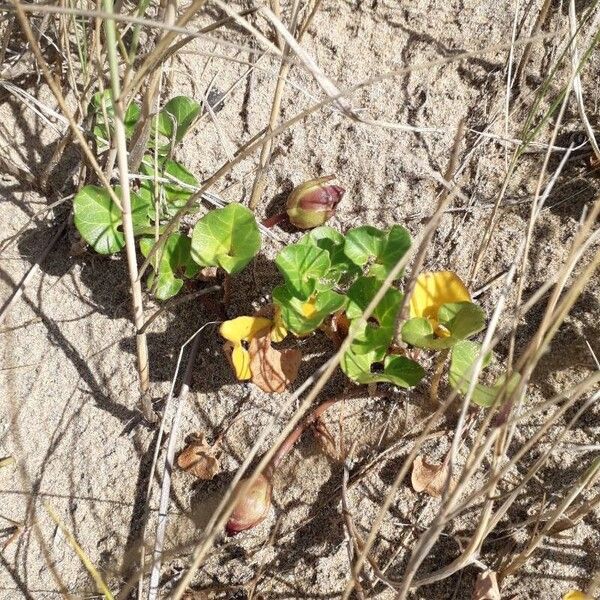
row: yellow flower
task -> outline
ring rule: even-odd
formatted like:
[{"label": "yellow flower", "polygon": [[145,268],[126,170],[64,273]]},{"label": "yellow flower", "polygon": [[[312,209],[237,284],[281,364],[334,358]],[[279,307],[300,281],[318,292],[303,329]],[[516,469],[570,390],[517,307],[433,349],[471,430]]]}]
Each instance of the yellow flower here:
[{"label": "yellow flower", "polygon": [[287,330],[283,322],[281,314],[281,310],[279,306],[275,305],[274,309],[273,322],[270,334],[272,342],[281,342],[287,335]]},{"label": "yellow flower", "polygon": [[252,376],[250,368],[250,355],[243,343],[248,343],[266,329],[272,327],[272,321],[262,317],[241,316],[234,319],[223,322],[219,329],[220,335],[231,343],[233,347],[231,358],[237,380],[249,380]]},{"label": "yellow flower", "polygon": [[410,318],[419,317],[428,319],[437,337],[448,337],[450,333],[438,320],[438,313],[441,306],[447,303],[470,302],[471,298],[469,293],[461,279],[454,273],[450,271],[442,271],[438,272],[424,273],[418,276],[410,301]]},{"label": "yellow flower", "polygon": [[578,590],[570,590],[563,596],[563,600],[593,600],[593,598],[587,594]]},{"label": "yellow flower", "polygon": [[303,316],[307,318],[311,318],[317,313],[316,306],[316,300],[312,295],[302,306],[301,308]]}]

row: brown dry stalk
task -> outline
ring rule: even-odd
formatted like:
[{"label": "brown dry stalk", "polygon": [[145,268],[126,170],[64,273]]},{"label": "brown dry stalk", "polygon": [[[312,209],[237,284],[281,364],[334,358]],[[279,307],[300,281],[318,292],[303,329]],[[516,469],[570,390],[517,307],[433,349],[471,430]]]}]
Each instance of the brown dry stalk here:
[{"label": "brown dry stalk", "polygon": [[116,205],[121,209],[121,203],[103,172],[72,114],[67,105],[59,85],[51,72],[48,64],[42,54],[39,44],[34,36],[25,13],[24,6],[17,0],[10,0],[17,14],[17,18],[24,34],[28,42],[47,83],[55,98],[62,112],[69,122],[71,130],[90,165],[93,169],[101,183]]},{"label": "brown dry stalk", "polygon": [[[136,331],[137,364],[140,389],[143,395],[149,390],[149,366],[147,340],[146,335],[142,330],[144,323],[144,314],[141,284],[138,274],[135,237],[134,237],[130,191],[127,144],[124,121],[125,110],[121,90],[120,78],[116,44],[116,25],[114,20],[109,19],[105,21],[105,30],[110,73],[111,86],[115,117],[115,131],[114,136],[121,189],[121,205],[126,254],[132,297],[133,314]],[[106,11],[112,15],[113,9],[113,0],[104,0],[104,6]]]}]

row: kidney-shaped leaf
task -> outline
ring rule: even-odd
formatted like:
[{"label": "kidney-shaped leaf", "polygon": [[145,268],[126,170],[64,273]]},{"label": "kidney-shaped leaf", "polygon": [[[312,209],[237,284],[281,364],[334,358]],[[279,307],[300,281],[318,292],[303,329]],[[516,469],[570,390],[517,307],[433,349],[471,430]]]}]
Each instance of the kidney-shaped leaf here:
[{"label": "kidney-shaped leaf", "polygon": [[232,274],[239,272],[247,265],[260,249],[260,233],[254,215],[250,210],[238,203],[232,203],[223,208],[212,210],[199,220],[194,228],[192,236],[192,259],[202,266],[218,266],[224,269],[227,273]]},{"label": "kidney-shaped leaf", "polygon": [[[89,107],[89,112],[94,114],[95,124],[93,128],[93,132],[99,150],[103,152],[110,144],[110,135],[106,122],[105,115],[108,120],[110,131],[114,130],[114,116],[115,114],[111,91],[107,89],[102,92],[98,92],[92,96]],[[124,125],[126,138],[130,139],[134,131],[141,114],[140,106],[132,101],[125,111],[124,120]]]},{"label": "kidney-shaped leaf", "polygon": [[280,251],[276,259],[276,265],[284,277],[286,285],[293,296],[303,299],[307,299],[316,291],[331,288],[335,282],[326,280],[330,270],[331,262],[328,252],[315,246],[297,243],[288,245]]},{"label": "kidney-shaped leaf", "polygon": [[[159,152],[163,153],[168,151],[171,146],[181,141],[184,136],[191,127],[200,113],[201,105],[194,100],[185,96],[178,96],[169,100],[163,107],[158,116],[158,121],[157,128],[159,135],[166,139],[159,139],[160,143]],[[154,136],[150,136],[152,141]]]},{"label": "kidney-shaped leaf", "polygon": [[405,342],[418,347],[430,349],[438,349],[450,348],[460,341],[482,330],[485,324],[485,314],[479,305],[469,302],[458,302],[441,305],[437,315],[438,325],[435,330],[431,319],[423,317],[417,317],[407,320],[402,329],[402,337]]},{"label": "kidney-shaped leaf", "polygon": [[[475,342],[464,340],[459,342],[452,348],[449,380],[452,387],[463,394],[467,393],[470,386],[471,374],[475,363],[481,352],[481,346]],[[489,386],[482,384],[476,383],[471,399],[476,404],[483,407],[493,406],[499,393],[505,388],[507,394],[513,391],[519,382],[519,375],[514,373],[507,384],[505,376],[500,377],[493,386]],[[491,362],[492,356],[490,352],[484,357],[483,368],[487,367]]]},{"label": "kidney-shaped leaf", "polygon": [[356,275],[360,273],[360,269],[345,253],[345,239],[343,235],[331,227],[327,226],[322,226],[314,229],[304,236],[298,243],[303,244],[313,245],[328,252],[331,264],[328,278],[337,282],[341,280],[346,283],[352,280]]},{"label": "kidney-shaped leaf", "polygon": [[282,320],[286,328],[296,335],[305,335],[313,331],[322,324],[327,317],[343,308],[346,302],[346,297],[331,290],[327,290],[316,293],[312,298],[306,299],[296,297],[286,285],[276,287],[273,291],[273,300],[280,310]]},{"label": "kidney-shaped leaf", "polygon": [[373,312],[367,323],[360,325],[357,321],[362,315],[381,287],[381,281],[374,277],[360,277],[350,288],[347,294],[349,300],[346,315],[352,321],[356,321],[351,325],[351,330],[356,332],[353,346],[356,352],[362,353],[379,348],[386,350],[392,341],[394,335],[396,320],[402,299],[402,295],[396,288],[389,288]]},{"label": "kidney-shaped leaf", "polygon": [[366,353],[358,354],[351,348],[343,356],[340,364],[342,369],[350,379],[358,383],[364,384],[378,382],[389,382],[399,387],[408,388],[413,387],[419,383],[425,373],[422,367],[417,363],[403,356],[391,355],[383,357],[382,352],[377,350]]},{"label": "kidney-shaped leaf", "polygon": [[395,225],[386,233],[372,226],[363,226],[351,230],[346,234],[345,253],[356,265],[363,266],[373,260],[367,274],[384,280],[396,264],[410,248],[411,244],[410,234],[405,228]]},{"label": "kidney-shaped leaf", "polygon": [[79,232],[88,244],[93,247],[95,251],[101,254],[111,254],[120,251],[125,245],[124,235],[120,229],[122,224],[122,214],[120,209],[111,198],[109,194],[104,188],[89,185],[82,188],[74,198],[74,222]]},{"label": "kidney-shaped leaf", "polygon": [[[191,239],[183,234],[175,233],[168,237],[162,250],[159,267],[149,277],[147,282],[149,289],[154,289],[154,293],[157,299],[163,301],[175,296],[181,289],[183,285],[183,276],[191,278],[199,271],[199,267],[190,257],[191,245]],[[140,250],[146,258],[149,254],[155,241],[151,238],[142,238],[140,242]]]},{"label": "kidney-shaped leaf", "polygon": [[[197,179],[186,169],[180,164],[173,160],[168,160],[163,158],[158,161],[158,176],[164,179],[168,179],[169,183],[163,182],[158,182],[159,192],[158,196],[161,200],[165,216],[172,216],[178,210],[184,206],[198,184]],[[141,191],[146,190],[151,198],[154,206],[154,199],[155,195],[154,186],[154,175],[155,171],[153,161],[149,156],[145,156],[140,171],[152,179],[143,179],[141,185]]]}]

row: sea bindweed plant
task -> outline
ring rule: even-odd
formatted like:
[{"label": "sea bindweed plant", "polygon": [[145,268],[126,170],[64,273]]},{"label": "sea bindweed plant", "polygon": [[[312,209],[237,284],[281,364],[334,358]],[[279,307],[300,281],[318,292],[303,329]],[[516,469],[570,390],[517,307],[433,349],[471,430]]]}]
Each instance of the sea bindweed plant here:
[{"label": "sea bindweed plant", "polygon": [[[131,193],[133,230],[143,257],[149,256],[157,239],[173,216],[185,207],[198,185],[196,178],[172,156],[174,150],[194,124],[201,111],[201,104],[182,95],[167,101],[154,120],[147,150],[142,159],[138,185]],[[229,274],[240,272],[260,249],[260,233],[253,213],[239,203],[233,203],[224,207],[210,211],[197,222],[190,237],[183,230],[172,233],[151,261],[153,272],[147,277],[147,284],[157,300],[164,301],[178,294],[186,281],[195,278],[201,268],[211,266],[219,267]],[[107,190],[91,184],[81,189],[74,199],[74,222],[83,239],[98,253],[108,255],[121,251],[126,244],[122,229],[122,211]],[[98,153],[107,152],[114,127],[114,110],[110,93],[106,91],[94,95],[90,104],[90,112],[94,121],[93,132]],[[132,136],[141,114],[140,107],[133,102],[127,108],[125,114],[125,132],[128,139]],[[200,210],[200,206],[191,206],[186,211],[191,214]],[[120,198],[120,187],[113,189]]]}]

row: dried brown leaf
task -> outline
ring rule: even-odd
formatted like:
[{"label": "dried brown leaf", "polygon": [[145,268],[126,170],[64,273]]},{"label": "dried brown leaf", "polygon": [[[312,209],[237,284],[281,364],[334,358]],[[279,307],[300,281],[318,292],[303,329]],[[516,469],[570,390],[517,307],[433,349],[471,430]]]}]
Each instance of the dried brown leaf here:
[{"label": "dried brown leaf", "polygon": [[350,322],[343,311],[334,314],[330,320],[325,322],[321,325],[321,329],[325,334],[334,344],[338,348],[339,348],[348,334]]},{"label": "dried brown leaf", "polygon": [[282,393],[296,379],[302,356],[298,349],[277,350],[272,347],[269,333],[252,339],[249,346],[251,379],[259,388],[268,393]]},{"label": "dried brown leaf", "polygon": [[440,497],[443,491],[448,473],[448,466],[444,464],[434,464],[429,462],[419,454],[413,464],[411,479],[412,486],[416,492],[420,492],[424,491],[428,494],[434,497]]},{"label": "dried brown leaf", "polygon": [[179,455],[177,459],[177,463],[180,468],[190,473],[203,480],[209,480],[214,478],[214,476],[220,472],[220,464],[216,456],[217,452],[214,446],[209,445],[205,440],[203,432],[197,432],[191,436],[190,441]]},{"label": "dried brown leaf", "polygon": [[497,580],[497,575],[495,571],[487,570],[478,574],[473,591],[472,600],[501,600],[500,592]]}]

